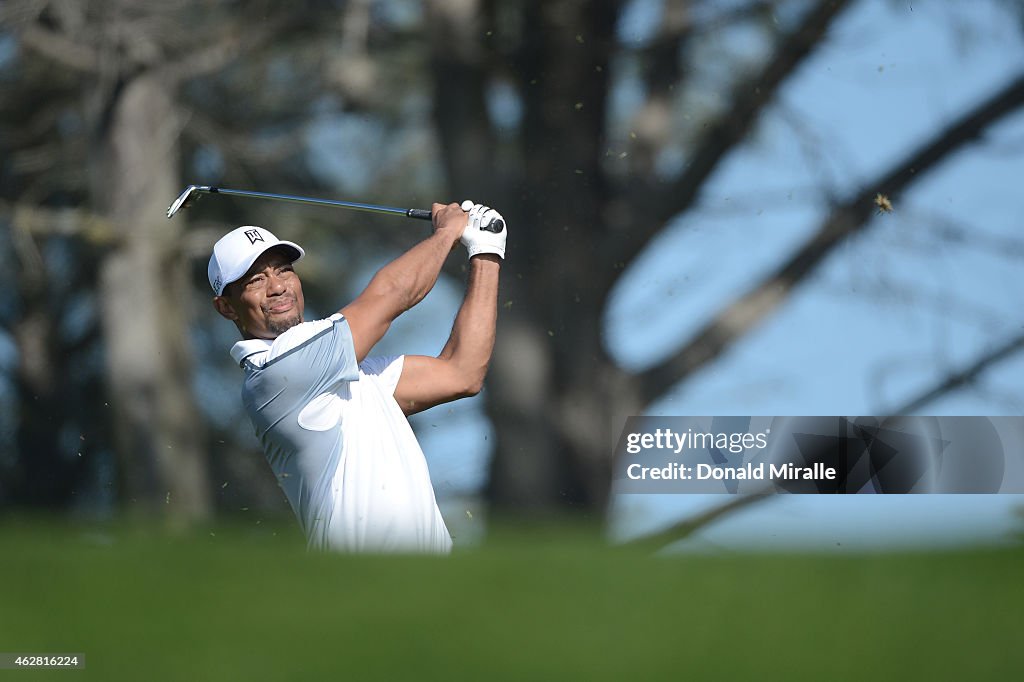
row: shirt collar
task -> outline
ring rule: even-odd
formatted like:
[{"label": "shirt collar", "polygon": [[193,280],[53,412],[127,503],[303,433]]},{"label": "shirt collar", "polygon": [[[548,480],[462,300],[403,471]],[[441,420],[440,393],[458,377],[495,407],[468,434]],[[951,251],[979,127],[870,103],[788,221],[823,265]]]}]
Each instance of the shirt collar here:
[{"label": "shirt collar", "polygon": [[269,351],[272,345],[272,341],[264,339],[247,339],[236,342],[230,351],[231,356],[239,366],[248,357],[254,354]]}]

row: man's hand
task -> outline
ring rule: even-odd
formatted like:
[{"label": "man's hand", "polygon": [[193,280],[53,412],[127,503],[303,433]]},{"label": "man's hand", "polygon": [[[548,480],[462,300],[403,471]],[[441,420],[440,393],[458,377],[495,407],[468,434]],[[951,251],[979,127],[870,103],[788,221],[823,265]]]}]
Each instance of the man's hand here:
[{"label": "man's hand", "polygon": [[[469,199],[462,203],[462,209],[468,212],[468,223],[461,237],[461,241],[467,248],[470,257],[481,254],[495,254],[504,260],[507,233],[502,216],[497,211],[481,204],[474,204]],[[496,233],[482,228],[485,226],[492,225],[495,221],[501,221],[502,227],[501,231]]]},{"label": "man's hand", "polygon": [[454,248],[455,243],[459,241],[467,227],[467,213],[457,204],[453,203],[445,205],[435,202],[432,206],[432,220],[435,234],[442,234],[451,239],[451,244]]}]

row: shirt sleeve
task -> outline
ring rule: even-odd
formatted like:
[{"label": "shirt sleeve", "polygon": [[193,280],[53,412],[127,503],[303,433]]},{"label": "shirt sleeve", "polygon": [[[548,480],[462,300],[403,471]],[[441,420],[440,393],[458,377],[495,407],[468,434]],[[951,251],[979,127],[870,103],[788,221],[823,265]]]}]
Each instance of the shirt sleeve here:
[{"label": "shirt sleeve", "polygon": [[343,381],[358,381],[359,375],[353,339],[347,320],[339,313],[328,318],[300,324],[287,331],[275,340],[263,368],[266,368],[286,358],[293,357],[295,361],[292,365],[310,373],[307,379],[313,385],[324,387]]},{"label": "shirt sleeve", "polygon": [[359,366],[360,371],[365,375],[376,376],[392,394],[395,390],[400,379],[404,364],[404,356],[382,356],[365,358]]}]

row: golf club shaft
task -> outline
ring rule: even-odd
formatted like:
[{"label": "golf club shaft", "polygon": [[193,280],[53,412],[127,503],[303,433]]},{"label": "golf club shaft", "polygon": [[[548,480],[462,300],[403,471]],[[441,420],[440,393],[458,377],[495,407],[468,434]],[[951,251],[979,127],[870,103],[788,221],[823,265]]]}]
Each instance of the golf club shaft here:
[{"label": "golf club shaft", "polygon": [[282,194],[269,193],[213,187],[196,187],[196,191],[208,193],[239,196],[317,205],[339,207],[375,213],[397,215],[426,220],[431,220],[431,211],[426,209],[409,209],[335,200],[322,199]]}]

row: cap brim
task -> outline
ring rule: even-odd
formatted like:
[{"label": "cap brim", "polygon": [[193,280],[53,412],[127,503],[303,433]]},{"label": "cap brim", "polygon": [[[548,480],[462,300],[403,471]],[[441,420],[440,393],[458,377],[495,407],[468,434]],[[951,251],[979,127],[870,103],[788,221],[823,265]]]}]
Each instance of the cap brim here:
[{"label": "cap brim", "polygon": [[223,292],[233,283],[243,278],[255,262],[266,252],[276,248],[282,247],[291,252],[291,262],[295,262],[303,258],[305,254],[304,250],[298,245],[293,242],[281,240],[253,254],[250,260],[248,259],[243,270],[234,278],[224,284],[219,295],[223,295]]},{"label": "cap brim", "polygon": [[262,252],[261,253],[274,248],[283,246],[288,247],[293,251],[293,255],[292,262],[298,261],[304,257],[305,253],[301,247],[292,242],[282,240]]}]

